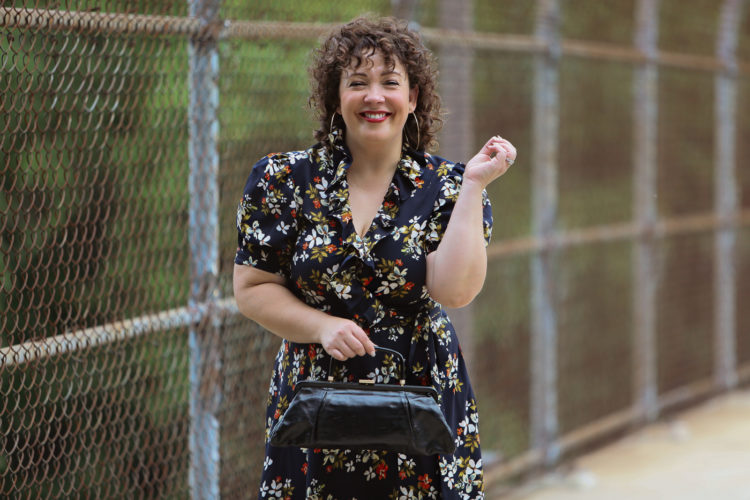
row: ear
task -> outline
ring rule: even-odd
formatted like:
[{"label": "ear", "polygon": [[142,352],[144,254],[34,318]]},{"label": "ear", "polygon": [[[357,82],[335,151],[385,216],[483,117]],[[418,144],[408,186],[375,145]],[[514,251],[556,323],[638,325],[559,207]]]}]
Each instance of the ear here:
[{"label": "ear", "polygon": [[417,106],[417,101],[419,93],[419,87],[416,85],[409,90],[409,94],[410,112],[414,112]]}]

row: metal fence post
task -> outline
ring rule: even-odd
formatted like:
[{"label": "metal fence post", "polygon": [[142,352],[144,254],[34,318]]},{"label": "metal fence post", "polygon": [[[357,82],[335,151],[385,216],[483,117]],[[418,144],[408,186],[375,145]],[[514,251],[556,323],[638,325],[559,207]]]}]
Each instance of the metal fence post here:
[{"label": "metal fence post", "polygon": [[[537,0],[536,36],[547,45],[547,51],[536,57],[533,110],[532,235],[542,240],[552,236],[556,228],[558,201],[557,185],[558,165],[559,81],[559,60],[561,52],[560,33],[560,8],[558,0]],[[533,255],[531,265],[532,280],[531,303],[531,376],[532,380],[531,409],[531,441],[533,449],[541,451],[545,465],[552,465],[559,457],[559,447],[555,441],[559,431],[557,393],[557,323],[553,249],[545,249]]]},{"label": "metal fence post", "polygon": [[[475,144],[473,105],[473,48],[468,46],[454,45],[444,45],[439,48],[440,66],[440,88],[444,106],[448,112],[448,116],[440,136],[440,155],[455,161],[466,162],[472,157]],[[475,334],[474,336],[473,306],[470,304],[462,308],[450,309],[449,314],[454,324],[461,343],[462,351],[470,377],[474,380]],[[452,0],[441,0],[440,5],[439,23],[441,28],[466,32],[471,32],[473,28],[474,8],[474,0],[459,2]]]},{"label": "metal fence post", "polygon": [[635,406],[641,418],[653,420],[658,412],[657,350],[656,337],[656,295],[657,275],[653,234],[657,221],[657,167],[656,160],[658,131],[658,69],[656,65],[658,32],[658,0],[639,0],[636,9],[636,32],[634,38],[635,45],[646,58],[646,62],[634,69],[634,143],[633,147],[634,179],[633,216],[640,235],[634,242],[633,257],[633,303],[634,325],[633,378]]},{"label": "metal fence post", "polygon": [[391,0],[391,15],[398,18],[406,20],[410,22],[414,22],[419,0]]},{"label": "metal fence post", "polygon": [[736,54],[742,5],[742,0],[724,0],[718,26],[716,54],[724,69],[715,74],[715,210],[720,223],[715,239],[714,283],[715,345],[715,380],[718,388],[727,389],[736,386],[738,381],[735,331],[736,327],[735,310],[736,291],[735,274],[736,228],[734,224],[727,226],[739,209],[736,172],[735,141],[736,134],[737,62]]},{"label": "metal fence post", "polygon": [[191,266],[191,284],[189,307],[196,317],[189,331],[190,361],[190,468],[189,475],[192,497],[198,499],[219,499],[220,463],[220,431],[219,412],[222,396],[222,356],[218,337],[219,321],[216,307],[210,307],[220,298],[217,283],[219,260],[218,214],[219,208],[218,169],[218,81],[219,65],[216,38],[208,35],[218,13],[220,0],[189,0],[189,14],[200,21],[204,34],[192,37],[189,44],[189,190],[190,194],[189,215],[189,239]]}]

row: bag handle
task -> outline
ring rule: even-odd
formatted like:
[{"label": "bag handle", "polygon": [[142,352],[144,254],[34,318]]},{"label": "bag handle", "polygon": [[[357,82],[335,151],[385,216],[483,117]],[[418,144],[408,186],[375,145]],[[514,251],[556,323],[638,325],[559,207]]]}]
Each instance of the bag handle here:
[{"label": "bag handle", "polygon": [[[400,371],[399,384],[404,387],[405,383],[406,362],[404,356],[398,351],[385,347],[375,346],[376,351],[380,351],[392,354],[396,356],[400,359]],[[329,355],[328,381],[333,383],[334,379],[332,373],[332,363],[334,358]],[[361,384],[375,385],[375,380],[369,379],[359,379],[358,382]]]}]

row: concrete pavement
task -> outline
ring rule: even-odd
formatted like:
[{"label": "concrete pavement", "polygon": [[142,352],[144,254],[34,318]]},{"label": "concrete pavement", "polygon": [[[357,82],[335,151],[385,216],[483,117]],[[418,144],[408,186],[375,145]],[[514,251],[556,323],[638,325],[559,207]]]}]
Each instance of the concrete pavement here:
[{"label": "concrete pavement", "polygon": [[533,480],[512,492],[501,495],[488,495],[488,500],[672,500],[750,500],[750,389],[719,396],[701,405],[674,416],[669,421],[654,423],[604,448],[580,457],[573,463],[560,468],[566,472],[554,472]]}]

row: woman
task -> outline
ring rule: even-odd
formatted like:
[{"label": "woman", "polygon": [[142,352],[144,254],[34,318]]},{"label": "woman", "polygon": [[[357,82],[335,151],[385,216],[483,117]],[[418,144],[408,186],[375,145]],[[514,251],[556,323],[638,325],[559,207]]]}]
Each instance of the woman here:
[{"label": "woman", "polygon": [[483,498],[482,471],[476,404],[454,330],[443,308],[467,305],[481,289],[486,271],[486,251],[491,229],[491,210],[484,188],[505,172],[516,157],[516,149],[506,140],[493,136],[465,166],[424,152],[432,146],[439,120],[439,98],[435,92],[436,76],[431,55],[405,23],[389,18],[376,20],[359,18],[334,31],[316,52],[311,69],[313,92],[310,102],[319,116],[318,144],[305,151],[264,156],[252,169],[237,213],[238,245],[234,271],[234,292],[240,311],[283,339],[270,388],[267,413],[267,433],[287,408],[297,380],[326,378],[329,356],[344,362],[345,373],[391,383],[398,367],[390,356],[375,356],[375,345],[399,350],[407,360],[407,384],[431,384],[439,391],[441,407],[457,441],[454,455],[412,456],[390,451],[320,450],[267,446],[259,497],[342,499],[359,498]]}]

